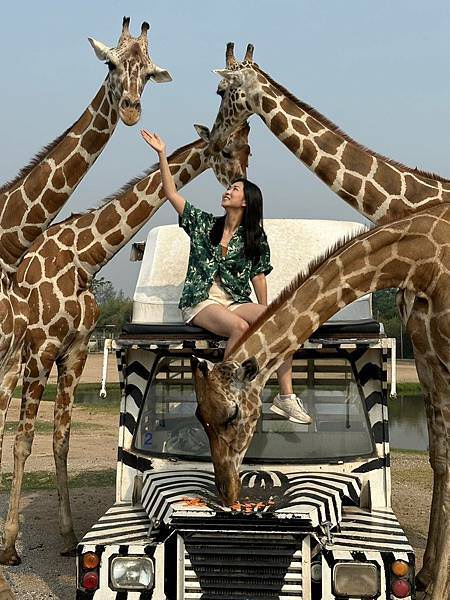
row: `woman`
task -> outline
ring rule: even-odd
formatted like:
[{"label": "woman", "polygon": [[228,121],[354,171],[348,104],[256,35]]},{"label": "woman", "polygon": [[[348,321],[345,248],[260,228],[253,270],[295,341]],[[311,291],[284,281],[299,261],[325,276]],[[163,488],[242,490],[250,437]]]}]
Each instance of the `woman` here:
[{"label": "woman", "polygon": [[[221,207],[225,210],[225,217],[216,217],[193,206],[177,192],[167,161],[164,141],[155,133],[141,130],[142,137],[158,154],[164,194],[180,216],[180,225],[191,238],[190,254],[187,275],[179,304],[184,320],[228,339],[224,355],[225,360],[232,346],[267,307],[267,292],[266,275],[272,270],[269,248],[262,224],[262,194],[257,186],[244,178],[236,179],[222,195]],[[299,398],[292,391],[292,358],[279,367],[277,374],[281,391],[274,399],[271,410],[295,422],[310,423],[311,419]],[[250,280],[259,303],[250,301]]]}]

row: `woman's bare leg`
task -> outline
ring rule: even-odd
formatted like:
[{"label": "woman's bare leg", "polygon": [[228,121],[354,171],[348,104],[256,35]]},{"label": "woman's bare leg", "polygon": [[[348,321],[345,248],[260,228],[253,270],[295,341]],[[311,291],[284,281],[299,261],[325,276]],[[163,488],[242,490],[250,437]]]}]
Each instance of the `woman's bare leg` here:
[{"label": "woman's bare leg", "polygon": [[208,305],[203,309],[192,319],[192,323],[214,333],[228,338],[227,344],[225,350],[224,359],[227,358],[229,351],[242,334],[248,329],[249,325],[247,321],[236,313],[236,311],[231,311],[220,305]]}]

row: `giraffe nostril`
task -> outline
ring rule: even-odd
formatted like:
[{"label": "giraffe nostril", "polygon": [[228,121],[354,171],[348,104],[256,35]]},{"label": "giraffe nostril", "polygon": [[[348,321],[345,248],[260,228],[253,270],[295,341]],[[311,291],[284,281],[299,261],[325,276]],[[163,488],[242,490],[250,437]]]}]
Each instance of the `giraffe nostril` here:
[{"label": "giraffe nostril", "polygon": [[139,99],[135,101],[134,101],[129,98],[124,98],[121,103],[121,107],[123,110],[127,110],[132,109],[138,111],[142,110],[141,109],[141,104]]}]

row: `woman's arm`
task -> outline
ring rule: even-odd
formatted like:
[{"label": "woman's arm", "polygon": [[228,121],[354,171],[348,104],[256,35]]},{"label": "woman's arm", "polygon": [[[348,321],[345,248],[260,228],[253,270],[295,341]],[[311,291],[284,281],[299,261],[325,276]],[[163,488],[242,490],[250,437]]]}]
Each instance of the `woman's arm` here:
[{"label": "woman's arm", "polygon": [[264,273],[260,273],[252,278],[251,281],[259,304],[267,306],[267,286],[266,277]]},{"label": "woman's arm", "polygon": [[164,194],[180,216],[183,212],[185,204],[185,200],[177,191],[168,163],[166,155],[166,146],[164,141],[155,133],[152,134],[145,130],[141,130],[141,134],[144,140],[157,152],[159,160],[162,183]]}]

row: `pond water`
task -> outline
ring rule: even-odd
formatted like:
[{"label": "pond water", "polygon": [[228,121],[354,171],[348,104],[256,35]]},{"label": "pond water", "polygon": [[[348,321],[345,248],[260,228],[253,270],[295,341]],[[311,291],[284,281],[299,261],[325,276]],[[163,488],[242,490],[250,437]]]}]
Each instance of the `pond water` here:
[{"label": "pond water", "polygon": [[421,395],[413,396],[399,396],[395,399],[389,399],[389,421],[390,443],[391,448],[413,450],[420,450],[424,451],[428,450],[428,435],[423,397]]},{"label": "pond water", "polygon": [[[426,423],[425,411],[423,399],[421,395],[413,396],[399,396],[395,399],[389,399],[389,420],[390,442],[391,448],[399,449],[428,451],[428,435]],[[87,403],[116,403],[119,411],[118,404],[120,397],[120,390],[117,388],[109,391],[107,400],[99,399],[98,391],[92,390],[79,390],[77,394],[76,404]]]}]

